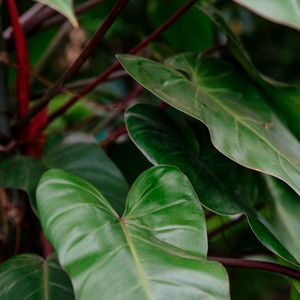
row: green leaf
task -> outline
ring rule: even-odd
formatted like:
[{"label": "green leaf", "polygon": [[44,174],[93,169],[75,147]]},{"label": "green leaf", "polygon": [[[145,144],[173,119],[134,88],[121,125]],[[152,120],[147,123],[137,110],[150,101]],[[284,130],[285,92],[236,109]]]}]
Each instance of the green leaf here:
[{"label": "green leaf", "polygon": [[119,60],[130,75],[142,85],[158,97],[177,109],[203,122],[209,129],[212,141],[215,147],[226,156],[244,166],[279,178],[291,186],[300,195],[300,162],[299,158],[300,144],[273,112],[267,103],[263,94],[241,73],[228,64],[216,58],[209,58],[194,54],[188,54],[174,57],[168,61],[168,66],[143,58],[127,55],[120,55]]},{"label": "green leaf", "polygon": [[176,167],[160,166],[149,169],[141,174],[133,185],[127,197],[126,208],[122,218],[118,215],[102,194],[86,181],[60,170],[50,170],[43,175],[37,190],[37,201],[39,214],[44,232],[58,253],[59,261],[71,276],[77,300],[98,299],[100,294],[103,299],[180,299],[229,299],[228,283],[226,273],[220,264],[205,259],[207,251],[206,229],[204,215],[192,186],[186,177]]},{"label": "green leaf", "polygon": [[[191,148],[186,139],[186,135],[174,121],[167,114],[156,107],[146,104],[136,104],[127,111],[125,117],[129,135],[136,145],[153,164],[166,164],[176,166],[187,175],[194,187],[199,199],[204,206],[213,211],[221,215],[245,214],[249,221],[252,229],[258,238],[265,246],[278,255],[293,263],[300,262],[299,251],[293,248],[288,247],[287,241],[291,236],[284,237],[273,225],[273,221],[269,221],[260,213],[255,210],[255,206],[256,202],[254,200],[257,196],[257,176],[252,172],[236,164],[212,149],[209,149],[208,154],[202,151],[200,159],[195,151]],[[201,149],[208,144],[207,141],[205,145],[201,145]],[[283,221],[279,217],[278,221]],[[291,239],[289,243],[294,243]],[[295,226],[295,230],[299,227]]]},{"label": "green leaf", "polygon": [[270,200],[266,202],[269,214],[266,217],[272,229],[277,235],[284,245],[286,249],[288,249],[290,253],[292,253],[299,262],[300,260],[300,251],[299,226],[300,204],[298,195],[296,193],[283,183],[266,175],[265,180],[269,189],[270,197],[265,197]]},{"label": "green leaf", "polygon": [[58,299],[71,300],[75,299],[72,284],[66,273],[60,267],[54,255],[49,256],[47,260],[32,254],[22,254],[7,261],[0,266],[0,296],[1,300],[12,300],[16,299],[31,300],[56,300]]},{"label": "green leaf", "polygon": [[78,27],[79,26],[75,15],[73,9],[73,0],[34,0],[48,6],[57,11],[66,17],[71,23],[74,27]]},{"label": "green leaf", "polygon": [[295,29],[300,30],[300,0],[241,0],[232,0],[239,4],[259,15],[271,21],[291,27]]},{"label": "green leaf", "polygon": [[78,134],[70,134],[57,139],[56,141],[48,141],[45,147],[45,154],[41,159],[37,159],[30,157],[19,156],[7,158],[0,163],[0,186],[8,188],[12,188],[24,190],[29,194],[33,208],[36,209],[35,196],[35,191],[39,180],[44,171],[51,168],[60,168],[72,173],[72,174],[80,176],[94,185],[103,192],[104,195],[109,198],[116,207],[119,213],[123,210],[128,188],[127,184],[121,173],[114,164],[91,136]]},{"label": "green leaf", "polygon": [[296,137],[300,140],[300,90],[297,86],[292,86],[280,83],[270,79],[261,74],[256,68],[241,41],[233,32],[227,24],[221,14],[214,7],[207,5],[202,5],[198,7],[215,23],[219,30],[221,30],[227,38],[227,43],[232,54],[243,67],[268,95],[269,104],[275,109],[277,114],[284,120],[288,123],[287,124]]}]

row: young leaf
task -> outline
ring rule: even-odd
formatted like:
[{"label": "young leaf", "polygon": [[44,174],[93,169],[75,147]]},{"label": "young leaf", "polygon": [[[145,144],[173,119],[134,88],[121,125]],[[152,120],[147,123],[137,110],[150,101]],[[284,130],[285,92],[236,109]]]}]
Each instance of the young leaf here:
[{"label": "young leaf", "polygon": [[74,27],[78,27],[78,23],[75,15],[73,9],[73,0],[34,0],[48,6],[57,11],[66,17],[71,23]]},{"label": "young leaf", "polygon": [[32,254],[21,254],[23,255],[16,256],[0,265],[0,296],[1,300],[12,300],[17,299],[38,300],[56,300],[58,299],[71,300],[75,299],[72,285],[70,280],[67,275],[59,265],[54,255],[49,256],[47,260]]},{"label": "young leaf", "polygon": [[125,213],[120,217],[101,193],[85,181],[60,170],[50,170],[43,175],[37,190],[37,201],[39,214],[44,232],[58,253],[60,262],[70,275],[74,284],[76,298],[80,300],[88,299],[92,300],[101,298],[106,299],[138,300],[143,299],[229,299],[228,285],[226,273],[220,264],[205,259],[207,251],[206,229],[204,215],[192,186],[186,177],[176,167],[160,166],[149,169],[140,175],[132,187],[127,197]]},{"label": "young leaf", "polygon": [[300,31],[300,1],[298,0],[239,0],[232,0],[239,4],[259,15],[276,23],[282,24],[296,29]]},{"label": "young leaf", "polygon": [[22,156],[10,157],[4,160],[0,164],[0,185],[7,188],[11,188],[20,189],[26,191],[29,195],[33,208],[36,209],[35,196],[35,191],[39,180],[43,172],[51,168],[61,168],[75,175],[80,176],[94,185],[102,191],[105,196],[109,198],[116,207],[119,212],[123,211],[128,187],[124,178],[120,172],[111,160],[107,156],[94,139],[90,136],[84,135],[73,134],[66,135],[53,142],[48,141],[44,156],[40,159]]},{"label": "young leaf", "polygon": [[[211,150],[210,155],[206,158],[204,154],[199,158],[197,154],[191,149],[186,140],[185,135],[173,120],[167,114],[156,107],[146,104],[136,104],[127,111],[125,117],[126,123],[130,137],[147,158],[154,164],[166,164],[176,166],[187,175],[194,187],[200,201],[209,209],[219,214],[225,215],[240,214],[245,214],[248,219],[253,230],[257,237],[265,246],[278,255],[287,260],[296,264],[300,263],[299,251],[288,246],[287,241],[291,236],[285,237],[281,234],[282,230],[278,230],[266,219],[255,208],[255,203],[254,198],[257,197],[257,189],[256,185],[257,179],[254,173],[236,164],[220,154]],[[279,222],[284,221],[280,218],[273,218]],[[291,238],[290,243],[294,243]],[[285,196],[281,199],[285,200]],[[297,210],[295,206],[295,213]]]},{"label": "young leaf", "polygon": [[216,58],[208,58],[194,54],[178,55],[168,61],[168,66],[143,58],[127,55],[120,55],[119,60],[130,75],[142,85],[161,99],[177,109],[203,122],[209,129],[212,141],[215,147],[226,156],[244,166],[279,178],[289,184],[300,195],[300,145],[297,140],[281,122],[268,105],[263,94],[244,76],[230,65]]}]

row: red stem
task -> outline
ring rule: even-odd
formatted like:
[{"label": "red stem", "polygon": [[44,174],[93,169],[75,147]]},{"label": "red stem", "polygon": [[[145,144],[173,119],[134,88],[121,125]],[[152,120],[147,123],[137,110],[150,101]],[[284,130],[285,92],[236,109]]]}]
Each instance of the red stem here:
[{"label": "red stem", "polygon": [[[17,69],[17,88],[18,110],[18,117],[20,121],[27,114],[29,106],[29,84],[30,76],[29,57],[27,49],[26,41],[24,35],[22,27],[20,24],[18,11],[14,0],[7,0],[7,3],[11,21],[11,25],[13,29],[17,61],[18,68]],[[39,129],[39,128],[43,127],[46,120],[46,108],[45,108],[37,114],[31,123],[27,131],[23,126],[20,136],[21,139],[25,139],[27,135],[34,136]],[[24,154],[36,156],[40,156],[42,153],[43,140],[43,136],[40,135],[40,139],[28,144],[23,150]],[[47,241],[44,238],[42,242],[45,254],[48,255],[51,251],[51,247]]]},{"label": "red stem", "polygon": [[253,269],[257,269],[281,274],[293,278],[297,280],[300,280],[300,272],[297,270],[287,267],[273,263],[260,261],[250,260],[241,259],[237,258],[215,257],[207,257],[211,260],[214,260],[219,262],[223,264],[225,266],[233,267],[237,267]]},{"label": "red stem", "polygon": [[119,127],[114,131],[104,140],[100,143],[102,147],[104,147],[108,146],[108,145],[116,140],[121,136],[122,136],[127,133],[127,129],[125,125],[122,125]]},{"label": "red stem", "polygon": [[18,108],[18,118],[21,119],[25,116],[28,110],[29,104],[29,60],[28,55],[25,38],[24,37],[23,30],[19,22],[19,16],[17,8],[14,0],[7,0],[7,3],[11,21],[12,28],[13,28],[16,53],[18,67],[17,78],[17,86]]}]

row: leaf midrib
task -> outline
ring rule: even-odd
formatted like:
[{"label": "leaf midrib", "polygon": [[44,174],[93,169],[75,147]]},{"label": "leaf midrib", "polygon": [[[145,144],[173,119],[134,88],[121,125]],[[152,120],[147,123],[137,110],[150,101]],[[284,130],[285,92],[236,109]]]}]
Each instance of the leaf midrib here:
[{"label": "leaf midrib", "polygon": [[119,221],[124,234],[134,260],[139,276],[141,282],[143,286],[148,300],[154,300],[154,298],[150,289],[148,285],[148,281],[146,276],[143,270],[143,268],[136,250],[133,244],[126,226],[125,220],[124,218],[120,218]]}]

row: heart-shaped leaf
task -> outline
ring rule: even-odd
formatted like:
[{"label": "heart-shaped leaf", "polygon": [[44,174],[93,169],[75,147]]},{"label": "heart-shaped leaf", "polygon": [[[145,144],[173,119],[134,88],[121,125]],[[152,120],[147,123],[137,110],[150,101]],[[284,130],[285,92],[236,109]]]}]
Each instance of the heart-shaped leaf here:
[{"label": "heart-shaped leaf", "polygon": [[79,134],[72,134],[61,137],[58,137],[56,141],[48,141],[45,147],[46,148],[44,156],[40,159],[36,159],[31,157],[18,156],[5,159],[0,163],[0,186],[8,188],[20,189],[26,191],[30,197],[34,210],[36,206],[35,199],[35,191],[39,180],[44,171],[51,168],[60,168],[72,173],[72,174],[80,176],[94,185],[101,190],[104,195],[109,198],[116,207],[119,213],[123,211],[128,187],[125,180],[120,172],[114,164],[101,149],[97,143],[91,136]]},{"label": "heart-shaped leaf", "polygon": [[71,300],[75,299],[72,284],[66,273],[60,267],[54,255],[49,256],[47,260],[32,254],[22,254],[7,261],[0,266],[0,300],[13,300],[17,299],[28,300],[56,300],[60,299],[67,300]]},{"label": "heart-shaped leaf", "polygon": [[84,180],[60,170],[50,170],[43,175],[37,190],[37,201],[39,214],[44,232],[58,253],[60,262],[72,279],[77,300],[91,299],[138,299],[229,299],[227,276],[222,266],[215,262],[206,260],[207,247],[206,230],[204,215],[195,193],[188,179],[176,167],[160,166],[150,169],[141,174],[133,185],[128,195],[124,215],[120,217],[100,192]]},{"label": "heart-shaped leaf", "polygon": [[300,30],[300,0],[283,0],[285,1],[279,0],[232,0],[239,4],[259,15],[276,23],[282,24],[296,29]]},{"label": "heart-shaped leaf", "polygon": [[119,60],[130,75],[142,85],[164,101],[187,114],[192,116],[206,124],[209,129],[213,144],[222,153],[243,166],[280,178],[291,186],[300,195],[300,144],[273,112],[266,102],[264,95],[246,78],[229,64],[215,58],[210,58],[195,54],[178,55],[168,61],[168,65],[161,64],[144,58],[127,55],[119,55]]},{"label": "heart-shaped leaf", "polygon": [[[136,145],[153,164],[166,164],[176,166],[187,175],[194,187],[200,201],[209,209],[215,212],[223,215],[242,214],[246,215],[254,232],[260,241],[268,248],[280,256],[293,263],[300,262],[299,252],[293,248],[287,247],[287,236],[283,237],[282,230],[279,231],[272,225],[274,221],[270,222],[261,214],[255,210],[255,201],[253,201],[257,193],[257,189],[256,185],[257,179],[254,173],[236,164],[210,148],[209,155],[203,152],[199,158],[197,153],[191,148],[186,139],[186,135],[176,123],[169,116],[169,115],[158,108],[147,104],[136,104],[127,111],[125,117],[129,135]],[[282,218],[275,218],[278,222],[282,222]],[[289,241],[293,245],[293,239]],[[203,148],[204,144],[199,147]]]},{"label": "heart-shaped leaf", "polygon": [[75,15],[73,9],[73,0],[34,0],[48,6],[57,11],[66,17],[71,23],[74,27],[78,27],[78,23]]}]

